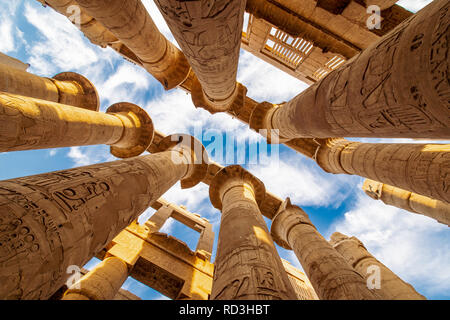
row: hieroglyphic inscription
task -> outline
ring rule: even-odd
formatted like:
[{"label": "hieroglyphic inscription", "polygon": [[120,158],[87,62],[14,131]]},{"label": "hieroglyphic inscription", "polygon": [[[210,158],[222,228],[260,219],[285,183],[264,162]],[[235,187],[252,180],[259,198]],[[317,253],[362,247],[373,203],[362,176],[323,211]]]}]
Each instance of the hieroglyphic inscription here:
[{"label": "hieroglyphic inscription", "polygon": [[[20,280],[8,285],[8,291],[20,292],[19,298],[30,298],[39,299],[51,296],[53,288],[59,288],[68,275],[64,272],[69,264],[82,265],[107,244],[128,224],[147,208],[150,202],[156,200],[149,191],[150,185],[159,193],[158,182],[159,177],[154,171],[159,164],[149,161],[125,160],[62,171],[14,179],[0,182],[0,265],[9,267],[9,275],[20,275]],[[162,176],[163,184],[167,184],[170,178]],[[0,269],[0,278],[5,277],[4,269]],[[8,292],[0,291],[2,298]]]},{"label": "hieroglyphic inscription", "polygon": [[[218,281],[223,284],[221,290],[211,299],[220,299],[229,300],[238,299],[244,297],[270,299],[282,299],[286,290],[282,280],[279,275],[274,272],[274,267],[278,264],[270,249],[264,244],[258,245],[245,245],[235,249],[225,257],[216,262],[214,276],[214,281]],[[222,281],[226,274],[228,275],[233,274],[233,278],[225,281]],[[233,270],[232,274],[229,270]]]},{"label": "hieroglyphic inscription", "polygon": [[441,100],[447,107],[450,111],[450,106],[449,71],[450,66],[449,63],[449,46],[448,42],[450,23],[449,25],[450,5],[448,2],[447,5],[442,8],[439,13],[439,18],[435,29],[432,36],[432,44],[430,54],[430,62],[432,77],[431,79],[435,90],[436,90]]},{"label": "hieroglyphic inscription", "polygon": [[[423,78],[404,78],[401,82],[410,82],[409,92],[405,94],[399,91],[399,72],[403,72],[406,59],[403,46],[408,45],[407,49],[411,52],[410,63],[416,63],[413,55],[423,55],[428,34],[423,31],[437,23],[412,16],[381,40],[378,44],[352,59],[345,65],[330,74],[319,82],[314,89],[318,94],[326,93],[328,97],[329,108],[325,108],[325,114],[327,121],[335,131],[343,134],[360,132],[365,134],[378,132],[384,134],[406,132],[424,133],[444,126],[448,119],[437,118],[435,112],[440,112],[439,107],[430,104],[432,92],[426,92],[420,82]],[[445,105],[449,105],[448,68],[448,48],[447,44],[448,30],[448,3],[440,12],[440,18],[435,29],[431,51],[431,73],[435,82],[435,88]],[[417,68],[414,64],[411,68]],[[425,71],[429,68],[421,68]]]},{"label": "hieroglyphic inscription", "polygon": [[200,81],[205,92],[209,96],[214,99],[223,99],[231,95],[235,87],[236,76],[242,26],[245,1],[235,0],[202,1],[198,0],[187,1],[171,0],[157,0],[155,1],[186,56]]},{"label": "hieroglyphic inscription", "polygon": [[53,193],[54,198],[63,209],[69,212],[75,211],[85,204],[90,200],[96,197],[100,197],[105,195],[110,189],[110,187],[107,182],[101,181],[91,182],[83,183],[66,188],[61,191],[57,191]]}]

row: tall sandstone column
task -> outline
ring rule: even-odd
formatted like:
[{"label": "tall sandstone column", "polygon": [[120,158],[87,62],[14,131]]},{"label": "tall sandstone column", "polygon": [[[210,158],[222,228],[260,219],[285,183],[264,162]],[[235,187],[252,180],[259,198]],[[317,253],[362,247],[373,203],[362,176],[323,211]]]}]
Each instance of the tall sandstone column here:
[{"label": "tall sandstone column", "polygon": [[126,262],[116,257],[109,257],[101,262],[66,291],[62,300],[112,300],[117,294],[121,287],[128,277],[128,266]]},{"label": "tall sandstone column", "polygon": [[64,72],[56,75],[52,78],[47,78],[38,76],[19,69],[0,64],[0,92],[5,92],[59,103],[78,107],[94,111],[99,111],[100,101],[96,89],[90,81],[81,75],[73,72]]},{"label": "tall sandstone column", "polygon": [[344,139],[325,139],[316,152],[315,159],[319,166],[327,172],[337,174],[352,174],[375,180],[431,198],[450,203],[450,195],[449,191],[450,181],[449,169],[450,161],[450,144],[445,145],[435,144],[384,144],[352,142]]},{"label": "tall sandstone column", "polygon": [[208,163],[191,161],[197,157],[196,147],[205,152],[203,146],[187,148],[174,141],[169,137],[160,142],[169,146],[166,151],[154,154],[129,159],[3,181],[0,182],[0,284],[0,299],[47,299],[63,285],[69,276],[66,272],[68,267],[74,265],[81,267],[106,246],[118,234],[177,182],[181,179],[182,187],[192,186],[200,182],[206,174]]},{"label": "tall sandstone column", "polygon": [[262,112],[267,120],[266,129],[278,129],[282,137],[290,139],[296,138],[359,137],[422,138],[450,138],[449,87],[448,77],[449,61],[448,27],[450,23],[450,3],[446,0],[435,0],[417,14],[406,20],[376,43],[362,52],[284,105],[261,111],[264,105],[259,105],[254,112],[255,116],[261,116]]},{"label": "tall sandstone column", "polygon": [[242,88],[242,86],[236,84],[236,78],[242,32],[245,0],[223,0],[209,1],[195,0],[191,1],[169,0],[155,0],[171,31],[187,58],[198,79],[192,90],[192,97],[195,105],[203,107],[213,113],[228,110]]},{"label": "tall sandstone column", "polygon": [[33,98],[4,93],[0,93],[0,152],[29,150],[101,144],[111,145],[111,153],[120,158],[126,158],[140,155],[148,148],[152,141],[154,132],[152,120],[142,108],[130,103],[118,103],[113,105],[104,113],[84,109]]},{"label": "tall sandstone column", "polygon": [[424,215],[434,219],[441,223],[450,226],[450,204],[446,202],[441,201],[427,197],[405,190],[392,186],[368,179],[363,183],[363,189],[367,195],[376,200],[381,200],[387,205],[393,206],[415,213]]},{"label": "tall sandstone column", "polygon": [[296,295],[288,278],[269,232],[261,214],[258,205],[263,200],[265,193],[265,188],[262,182],[238,165],[234,165],[225,168],[218,172],[210,185],[210,198],[214,207],[222,211],[222,214],[211,297],[212,300],[253,300],[282,299],[297,300]]},{"label": "tall sandstone column", "polygon": [[165,89],[171,89],[182,83],[188,76],[190,71],[190,67],[183,53],[163,36],[159,31],[143,4],[140,0],[77,0],[78,5],[97,21],[101,23],[107,30],[113,34],[134,53],[141,62],[145,69],[150,73],[163,85]]},{"label": "tall sandstone column", "polygon": [[286,249],[294,251],[317,294],[321,300],[370,300],[384,298],[372,292],[368,289],[366,281],[363,276],[353,269],[345,260],[318,232],[305,212],[297,206],[292,205],[289,198],[282,205],[272,222],[271,233],[276,243]]},{"label": "tall sandstone column", "polygon": [[425,300],[426,298],[418,293],[416,291],[411,285],[405,282],[396,275],[388,268],[369,253],[360,240],[354,237],[348,237],[336,231],[331,237],[330,242],[333,246],[345,259],[356,270],[363,275],[367,277],[372,273],[367,271],[373,266],[379,267],[380,273],[380,289],[372,289],[378,291],[389,300]]}]

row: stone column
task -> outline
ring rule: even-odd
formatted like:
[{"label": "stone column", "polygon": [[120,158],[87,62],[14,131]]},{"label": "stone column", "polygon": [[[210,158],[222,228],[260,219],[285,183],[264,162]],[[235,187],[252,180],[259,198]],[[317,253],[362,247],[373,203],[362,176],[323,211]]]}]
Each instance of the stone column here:
[{"label": "stone column", "polygon": [[418,13],[405,21],[373,45],[362,52],[284,105],[265,112],[269,126],[265,129],[279,129],[282,137],[290,139],[296,138],[361,137],[421,138],[437,138],[446,139],[450,138],[450,118],[448,114],[448,101],[449,83],[446,78],[449,65],[447,35],[450,13],[448,0],[436,0]]},{"label": "stone column", "polygon": [[52,78],[44,78],[0,63],[0,92],[5,92],[59,103],[78,107],[94,111],[99,111],[100,101],[95,87],[88,79],[76,73],[70,72],[66,72],[56,75]]},{"label": "stone column", "polygon": [[450,194],[448,190],[450,183],[448,172],[448,166],[450,162],[450,145],[428,144],[381,144],[353,142],[343,139],[328,139],[322,142],[316,153],[315,159],[321,168],[330,173],[339,174],[352,174],[375,180],[425,196],[450,203]]},{"label": "stone column", "polygon": [[176,0],[155,0],[155,1],[173,34],[187,58],[199,81],[193,88],[192,97],[195,105],[206,109],[213,113],[228,110],[238,94],[240,87],[236,85],[236,78],[242,32],[245,0],[224,0],[208,1],[194,0],[189,2]]},{"label": "stone column", "polygon": [[150,232],[158,232],[163,226],[170,217],[173,211],[173,209],[169,206],[163,206],[158,210],[145,222],[145,226],[149,227]]},{"label": "stone column", "polygon": [[336,231],[331,237],[330,243],[345,259],[356,270],[367,278],[373,273],[372,267],[375,267],[379,268],[380,282],[380,289],[372,289],[380,292],[386,299],[393,300],[425,300],[426,298],[417,292],[412,286],[401,279],[388,268],[369,253],[360,240],[354,237],[348,237]]},{"label": "stone column", "polygon": [[111,145],[111,152],[115,157],[124,158],[137,156],[146,151],[153,139],[153,125],[151,119],[143,109],[131,103],[118,103],[111,106],[106,113],[97,112],[47,101],[10,94],[0,93],[0,152],[18,151],[51,148],[104,144]]},{"label": "stone column", "polygon": [[370,291],[363,276],[353,269],[345,260],[318,232],[305,212],[297,206],[292,205],[289,198],[282,205],[272,222],[271,231],[273,238],[277,244],[286,249],[294,251],[317,294],[321,300],[365,300],[380,299],[380,296]]},{"label": "stone column", "polygon": [[383,201],[385,204],[393,206],[415,213],[424,215],[434,219],[443,224],[450,226],[450,204],[446,202],[441,201],[427,197],[405,190],[368,179],[363,183],[363,189],[367,195],[374,199]]},{"label": "stone column", "polygon": [[[192,186],[200,182],[206,174],[208,164],[191,161],[196,157],[198,147],[204,153],[204,146],[195,146],[190,149],[183,147],[176,141],[171,145],[163,140],[163,146],[170,145],[162,152],[129,159],[3,181],[0,182],[0,284],[0,299],[46,299],[62,286],[69,276],[66,271],[70,265],[82,266],[111,242],[111,240],[133,221],[177,182],[181,179],[182,187]],[[172,141],[170,135],[166,140]]]},{"label": "stone column", "polygon": [[222,215],[215,264],[214,276],[211,296],[211,300],[249,300],[284,299],[297,300],[296,295],[288,278],[258,206],[264,198],[265,192],[264,184],[240,166],[234,165],[225,168],[218,172],[210,185],[210,198],[214,207],[222,211]]},{"label": "stone column", "polygon": [[113,300],[113,299],[119,291],[121,287],[128,277],[128,266],[124,261],[116,257],[109,257],[101,262],[65,292],[62,300]]},{"label": "stone column", "polygon": [[190,67],[183,53],[163,36],[157,28],[146,9],[140,0],[77,0],[78,5],[99,22],[133,52],[141,62],[145,69],[155,77],[167,90],[175,87],[182,83],[189,75]]}]

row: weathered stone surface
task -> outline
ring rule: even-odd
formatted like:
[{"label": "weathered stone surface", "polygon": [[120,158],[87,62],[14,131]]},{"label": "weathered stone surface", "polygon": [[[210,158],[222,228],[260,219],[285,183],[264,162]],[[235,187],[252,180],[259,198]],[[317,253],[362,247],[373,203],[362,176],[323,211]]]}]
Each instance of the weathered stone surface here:
[{"label": "weathered stone surface", "polygon": [[[59,289],[69,276],[66,272],[67,268],[72,265],[82,266],[105,247],[123,229],[133,221],[155,201],[179,180],[189,177],[195,164],[190,162],[191,156],[186,150],[169,150],[160,153],[124,160],[15,179],[0,182],[0,237],[1,241],[0,252],[0,299],[46,299]],[[173,161],[181,152],[186,160],[177,163]]]},{"label": "weathered stone surface", "polygon": [[205,100],[211,104],[211,109],[217,111],[226,111],[230,106],[237,92],[236,79],[244,11],[246,1],[240,0],[228,0],[206,1],[196,0],[190,1],[168,0],[155,0],[155,1],[173,34],[190,63],[197,76],[202,88]]},{"label": "weathered stone surface", "polygon": [[360,240],[355,237],[348,237],[336,231],[331,237],[330,242],[333,246],[345,259],[354,269],[367,278],[372,273],[369,268],[378,267],[380,271],[380,288],[371,290],[378,292],[387,299],[392,300],[424,300],[426,298],[418,293],[416,291],[412,286],[401,279],[388,268],[369,253]]},{"label": "weathered stone surface", "polygon": [[441,223],[450,226],[450,204],[446,202],[441,201],[427,197],[405,190],[392,186],[368,179],[363,183],[363,189],[367,195],[376,200],[381,200],[387,205],[393,206],[415,213],[424,215],[434,219]]},{"label": "weathered stone surface", "polygon": [[367,300],[380,299],[380,296],[370,291],[367,287],[364,277],[352,268],[344,259],[317,231],[309,219],[306,213],[300,208],[291,204],[288,198],[283,204],[272,222],[271,233],[276,243],[284,248],[293,250],[300,262],[317,294],[321,300]]},{"label": "weathered stone surface", "polygon": [[66,72],[55,75],[52,79],[48,78],[40,77],[22,70],[2,64],[0,62],[0,92],[5,92],[59,103],[78,107],[89,110],[95,111],[99,111],[100,101],[96,89],[92,83],[87,79],[79,74],[71,72]]},{"label": "weathered stone surface", "polygon": [[142,0],[129,0],[125,1],[119,0],[77,0],[78,4],[91,16],[101,23],[136,55],[146,70],[152,74],[163,85],[165,89],[170,89],[175,87],[182,83],[188,76],[190,69],[189,64],[181,51],[172,44],[160,33],[141,1]]},{"label": "weathered stone surface", "polygon": [[330,173],[341,174],[352,174],[357,175],[378,181],[422,195],[446,202],[450,202],[450,192],[449,194],[450,177],[447,173],[450,161],[450,145],[428,144],[378,144],[353,142],[343,139],[329,139],[322,143],[316,154],[315,158],[320,167]]},{"label": "weathered stone surface", "polygon": [[149,286],[172,299],[195,300],[208,300],[211,290],[214,266],[206,256],[197,251],[193,253],[185,243],[164,233],[152,232],[146,226],[142,226],[136,223],[132,223],[113,240],[106,255],[118,257],[131,266],[130,276],[144,284]]},{"label": "weathered stone surface", "polygon": [[143,153],[152,142],[154,131],[152,120],[142,108],[130,103],[118,103],[113,105],[104,113],[74,107],[43,100],[5,93],[0,93],[0,148],[0,152],[28,150],[102,144],[111,145],[111,153],[120,158],[127,158],[137,156]]},{"label": "weathered stone surface", "polygon": [[229,166],[217,173],[210,186],[210,198],[213,205],[222,211],[222,215],[216,259],[213,285],[211,296],[211,300],[235,300],[296,299],[296,295],[284,269],[266,225],[259,210],[258,205],[263,199],[265,191],[263,183],[239,166]]},{"label": "weathered stone surface", "polygon": [[128,277],[128,267],[126,263],[117,257],[109,257],[101,262],[70,288],[66,292],[62,300],[111,300],[118,294],[119,290]]},{"label": "weathered stone surface", "polygon": [[275,111],[272,117],[271,128],[280,130],[280,135],[285,138],[327,137],[349,137],[436,138],[450,138],[449,127],[450,123],[448,95],[449,83],[446,79],[448,67],[448,42],[447,38],[450,13],[448,0],[436,0],[417,14],[405,21],[389,34],[338,69],[330,73],[324,78]]}]

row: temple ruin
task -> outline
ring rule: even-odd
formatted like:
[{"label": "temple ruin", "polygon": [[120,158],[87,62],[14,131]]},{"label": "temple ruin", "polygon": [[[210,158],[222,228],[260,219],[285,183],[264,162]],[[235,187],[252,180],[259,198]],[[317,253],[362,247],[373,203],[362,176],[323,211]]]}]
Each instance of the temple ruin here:
[{"label": "temple ruin", "polygon": [[[224,166],[210,159],[202,142],[183,132],[162,132],[142,107],[128,102],[115,103],[104,112],[99,112],[100,100],[96,87],[85,76],[72,72],[62,72],[50,79],[28,72],[26,63],[0,53],[0,152],[96,145],[108,145],[115,161],[0,181],[0,300],[137,300],[141,299],[121,288],[128,276],[174,300],[327,300],[426,299],[421,294],[373,256],[356,237],[335,233],[328,242],[319,232],[301,207],[270,192],[261,180],[239,165]],[[194,105],[211,113],[227,113],[262,135],[270,143],[280,143],[311,159],[332,178],[334,174],[355,175],[366,178],[363,189],[371,198],[450,226],[450,145],[434,143],[357,143],[350,138],[450,139],[449,33],[450,3],[446,0],[436,0],[415,14],[397,5],[395,0],[230,0],[154,0],[181,49],[171,43],[158,29],[141,0],[37,0],[49,10],[54,10],[70,19],[69,7],[78,6],[80,14],[80,29],[93,45],[111,48],[125,59],[143,68],[167,90],[183,90],[190,94]],[[307,84],[308,88],[289,101],[254,101],[250,90],[236,80],[240,48]],[[209,186],[210,206],[220,210],[220,229],[215,257],[213,251],[215,237],[211,222],[179,204],[166,201],[163,195],[179,181],[184,190],[202,183]],[[200,234],[195,251],[182,241],[160,231],[170,217]],[[82,266],[95,257],[103,261],[91,270],[82,269],[80,280],[67,286],[69,266]],[[370,29],[366,26],[369,5],[380,7],[381,28]],[[279,257],[275,244],[294,253],[305,273]],[[370,266],[381,269],[381,289],[368,287],[367,271]],[[145,222],[140,224],[137,219],[150,207],[157,211]],[[272,220],[270,229],[263,218]],[[244,27],[244,13],[249,15]]]}]

